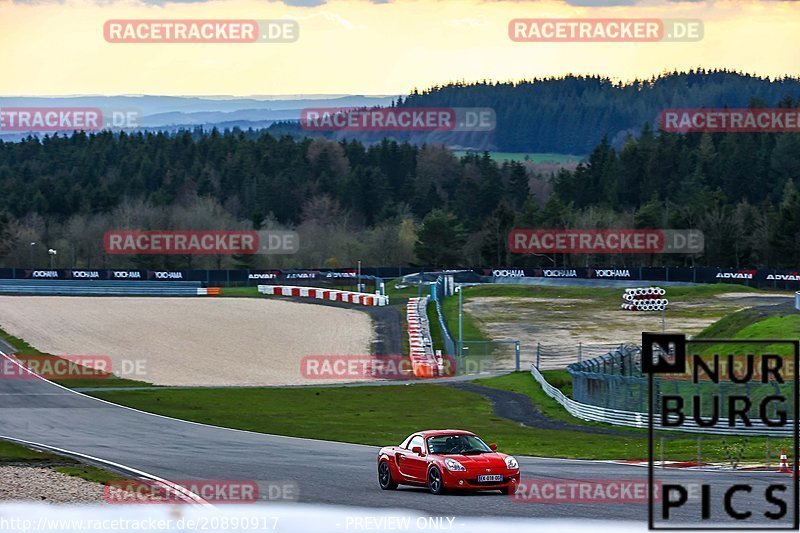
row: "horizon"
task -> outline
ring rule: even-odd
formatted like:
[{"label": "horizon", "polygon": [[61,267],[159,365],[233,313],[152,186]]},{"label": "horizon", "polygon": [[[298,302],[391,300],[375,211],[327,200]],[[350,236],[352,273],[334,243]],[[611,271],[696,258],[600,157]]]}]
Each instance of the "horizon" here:
[{"label": "horizon", "polygon": [[159,94],[155,93],[85,94],[47,94],[39,95],[17,94],[10,95],[0,94],[0,98],[121,98],[193,98],[209,100],[225,99],[232,100],[294,100],[329,99],[352,97],[373,98],[392,98],[408,96],[415,90],[421,93],[437,88],[457,85],[468,86],[482,85],[487,83],[504,85],[506,84],[519,85],[527,83],[537,83],[562,80],[567,78],[586,79],[596,78],[615,82],[613,87],[627,87],[637,83],[656,81],[674,75],[700,75],[699,69],[703,70],[702,75],[722,73],[775,82],[782,80],[793,80],[800,81],[800,74],[796,75],[787,74],[782,76],[763,75],[753,72],[733,70],[722,67],[695,67],[691,69],[676,71],[663,71],[648,77],[639,77],[623,80],[598,73],[585,73],[581,74],[571,73],[535,78],[521,78],[513,80],[454,80],[423,88],[415,88],[404,93],[382,94],[370,94],[361,92],[324,94],[326,93],[262,94],[241,95],[225,94]]},{"label": "horizon", "polygon": [[[4,0],[0,40],[9,49],[22,50],[5,58],[7,76],[0,80],[0,94],[53,97],[56,83],[59,95],[95,95],[152,94],[168,96],[223,95],[241,99],[252,95],[403,95],[417,89],[468,80],[520,80],[562,76],[571,73],[593,73],[617,81],[645,80],[675,70],[723,68],[776,79],[800,74],[800,57],[785,53],[785,44],[795,42],[800,31],[800,3],[751,0],[707,2],[672,2],[664,0],[628,5],[583,6],[551,0],[528,3],[505,0],[490,2],[474,0],[428,3],[418,0],[396,0],[382,3],[347,0],[334,0],[311,7],[250,0],[217,0],[155,3],[142,0],[113,0],[100,4],[87,0],[29,2]],[[671,21],[701,21],[702,28],[697,39],[666,39],[662,42],[524,42],[509,33],[511,21],[528,19],[627,19]],[[292,21],[298,31],[289,38],[272,42],[136,43],[116,41],[105,25],[119,21],[176,21],[221,20]]]}]

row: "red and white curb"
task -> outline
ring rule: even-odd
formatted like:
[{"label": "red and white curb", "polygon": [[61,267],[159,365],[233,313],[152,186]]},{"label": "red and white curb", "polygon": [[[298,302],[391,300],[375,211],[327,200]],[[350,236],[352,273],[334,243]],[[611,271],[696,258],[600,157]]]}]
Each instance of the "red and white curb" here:
[{"label": "red and white curb", "polygon": [[288,296],[301,297],[343,302],[371,306],[383,306],[388,305],[389,301],[388,296],[350,291],[345,291],[333,289],[325,289],[310,287],[289,286],[277,285],[258,285],[258,292],[262,294],[269,295]]},{"label": "red and white curb", "polygon": [[[690,470],[698,471],[757,472],[769,472],[780,473],[776,464],[770,465],[759,463],[747,463],[741,464],[734,468],[728,463],[699,463],[695,461],[662,461],[652,461],[655,468],[664,468]],[[649,463],[647,460],[613,460],[608,462],[615,464],[621,464],[639,467],[648,467]]]}]

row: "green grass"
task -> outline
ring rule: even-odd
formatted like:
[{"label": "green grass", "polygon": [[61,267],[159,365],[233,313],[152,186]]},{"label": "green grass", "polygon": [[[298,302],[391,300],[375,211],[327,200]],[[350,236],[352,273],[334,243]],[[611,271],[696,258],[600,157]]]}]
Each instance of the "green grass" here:
[{"label": "green grass", "polygon": [[[644,434],[599,435],[573,431],[549,430],[523,427],[509,420],[494,415],[491,403],[479,395],[432,383],[399,386],[275,389],[121,391],[93,392],[96,397],[151,412],[202,423],[258,432],[382,446],[401,442],[408,434],[426,428],[462,428],[477,432],[488,441],[495,442],[504,452],[528,455],[594,459],[644,459],[647,455],[647,443]],[[690,460],[697,454],[695,437],[673,437],[668,440],[667,457],[677,460]],[[512,377],[496,378],[495,384],[523,388],[525,379],[529,379],[531,391],[538,386],[529,374],[519,373]],[[763,451],[755,450],[754,457],[763,457]],[[531,392],[537,402],[541,399]]]},{"label": "green grass", "polygon": [[[728,394],[734,393],[745,394],[752,400],[751,416],[757,416],[757,410],[763,397],[775,394],[775,385],[760,383],[761,354],[774,354],[786,357],[793,356],[793,348],[787,344],[762,344],[729,342],[724,344],[699,344],[690,345],[690,356],[699,356],[713,369],[712,359],[715,354],[719,356],[719,365],[720,379],[728,388]],[[797,340],[800,336],[800,314],[771,314],[770,310],[747,309],[731,314],[705,329],[696,338],[713,339],[718,338],[749,340],[772,339]],[[703,415],[711,415],[712,394],[719,394],[719,387],[711,382],[709,378],[703,375],[697,384],[692,383],[690,377],[693,371],[693,365],[689,364],[686,374],[666,385],[676,387],[677,393],[688,398],[699,393],[703,400]],[[745,355],[754,354],[754,382],[747,385],[730,385],[727,368],[729,354],[734,354],[734,365],[740,365],[739,376],[744,375],[746,368]],[[793,385],[789,379],[783,384],[777,385],[784,395],[791,398]],[[721,416],[727,416],[727,408],[723,403]],[[790,360],[784,359],[784,365],[788,366]]]},{"label": "green grass", "polygon": [[[693,339],[746,339],[750,340],[769,339],[792,340],[800,339],[800,314],[793,312],[789,314],[782,314],[768,308],[749,308],[735,312],[721,319],[703,330]],[[717,353],[721,355],[755,353],[753,354],[769,353],[785,355],[792,355],[792,348],[786,344],[764,345],[758,346],[751,343],[727,343],[723,345],[693,345],[693,351],[705,357]]]},{"label": "green grass", "polygon": [[[610,427],[608,425],[584,421],[572,416],[559,404],[553,399],[546,395],[539,384],[535,381],[529,372],[515,372],[501,376],[474,380],[475,383],[489,387],[505,390],[529,396],[536,407],[545,415],[552,419],[577,425]],[[572,381],[570,375],[564,370],[549,370],[542,373],[550,384],[558,388],[567,395],[571,394]]]},{"label": "green grass", "polygon": [[[459,299],[456,294],[444,300],[442,307],[446,322],[455,341],[457,342],[459,338]],[[468,340],[483,341],[490,340],[480,329],[479,321],[465,310],[462,310],[462,332],[464,341]],[[464,289],[464,303],[471,297],[478,297],[477,294],[473,296],[470,291],[483,287],[470,287]]]},{"label": "green grass", "polygon": [[734,336],[744,328],[769,316],[767,312],[763,310],[755,308],[748,308],[733,313],[724,317],[706,328],[695,336],[696,339],[709,338],[730,338]]},{"label": "green grass", "polygon": [[[102,374],[98,373],[98,378],[83,378],[51,379],[56,383],[69,388],[94,387],[131,387],[154,386],[147,382],[127,379],[118,377],[112,374]],[[14,347],[21,356],[38,356],[51,357],[55,360],[62,359],[58,357],[41,351],[35,348],[22,339],[15,337],[0,329],[0,337],[7,343]]]},{"label": "green grass", "polygon": [[444,346],[444,335],[438,319],[438,315],[436,309],[436,305],[434,301],[430,300],[426,308],[426,313],[428,318],[432,342],[434,349],[441,349],[443,354],[445,353]]},{"label": "green grass", "polygon": [[129,479],[112,472],[86,465],[78,465],[76,466],[60,466],[54,467],[54,470],[60,473],[92,482],[102,484],[106,484],[113,481],[123,481]]},{"label": "green grass", "polygon": [[[795,340],[800,339],[800,314],[781,315],[764,317],[765,313],[754,312],[753,310],[746,310],[730,315],[700,333],[696,338],[701,339],[709,339],[720,338],[757,340],[764,339]],[[793,355],[793,348],[787,344],[756,345],[749,343],[736,344],[727,343],[723,345],[710,345],[702,348],[698,353],[705,354],[719,353],[720,355],[753,353],[757,354],[764,353],[787,355]]]},{"label": "green grass", "polygon": [[262,296],[258,291],[257,285],[250,287],[223,287],[221,290],[221,296],[228,297],[258,297]]},{"label": "green grass", "polygon": [[412,285],[399,289],[394,286],[402,281],[402,277],[393,279],[385,280],[386,295],[389,296],[390,303],[399,299],[407,299],[412,297],[425,296],[430,296],[430,285]]},{"label": "green grass", "polygon": [[31,449],[18,444],[6,441],[0,440],[0,463],[17,462],[33,463],[44,462],[62,461],[65,459],[56,455]]},{"label": "green grass", "polygon": [[737,339],[780,339],[795,340],[800,338],[800,314],[789,314],[791,315],[772,316],[752,324],[747,325],[733,336]]},{"label": "green grass", "polygon": [[15,443],[0,440],[0,466],[4,463],[24,464],[34,466],[50,467],[55,471],[67,475],[83,479],[87,481],[103,484],[113,480],[123,480],[121,476],[112,472],[98,468],[82,464],[70,458],[46,452],[37,451]]}]

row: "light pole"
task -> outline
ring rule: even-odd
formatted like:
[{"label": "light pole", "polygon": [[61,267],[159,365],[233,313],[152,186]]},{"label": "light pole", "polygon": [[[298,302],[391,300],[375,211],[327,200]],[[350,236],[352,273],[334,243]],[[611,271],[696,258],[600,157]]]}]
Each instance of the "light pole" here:
[{"label": "light pole", "polygon": [[52,270],[54,267],[54,261],[55,257],[57,254],[57,250],[52,248],[47,250],[50,257],[50,269]]},{"label": "light pole", "polygon": [[456,287],[456,291],[459,295],[459,343],[458,352],[459,358],[463,357],[463,297],[462,286]]}]

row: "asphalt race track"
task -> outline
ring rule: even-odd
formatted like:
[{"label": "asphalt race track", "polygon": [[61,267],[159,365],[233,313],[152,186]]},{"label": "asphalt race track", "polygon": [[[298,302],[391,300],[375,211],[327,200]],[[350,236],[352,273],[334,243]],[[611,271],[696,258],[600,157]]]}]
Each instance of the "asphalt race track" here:
[{"label": "asphalt race track", "polygon": [[[299,492],[298,502],[346,505],[364,507],[413,509],[436,516],[503,516],[629,520],[646,519],[647,506],[640,503],[543,504],[515,501],[498,493],[434,496],[421,489],[406,488],[395,491],[381,491],[376,483],[376,447],[260,434],[212,427],[148,414],[104,402],[64,389],[43,379],[0,379],[0,436],[36,443],[90,456],[142,471],[169,480],[208,479],[258,481],[263,495],[269,483],[295,482]],[[646,480],[646,468],[612,463],[527,457],[519,457],[523,479]],[[663,475],[682,482],[709,482],[715,485],[747,482],[757,485],[784,483],[790,486],[785,501],[792,502],[790,476],[776,473],[706,473],[667,469]],[[763,520],[762,512],[776,509],[763,501],[763,489],[756,488],[751,495],[739,494],[733,501],[744,510],[749,507]],[[724,515],[720,497],[711,506],[713,515],[719,520]],[[698,512],[695,502],[686,508]]]}]

